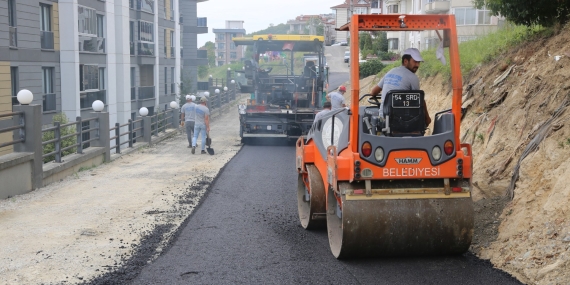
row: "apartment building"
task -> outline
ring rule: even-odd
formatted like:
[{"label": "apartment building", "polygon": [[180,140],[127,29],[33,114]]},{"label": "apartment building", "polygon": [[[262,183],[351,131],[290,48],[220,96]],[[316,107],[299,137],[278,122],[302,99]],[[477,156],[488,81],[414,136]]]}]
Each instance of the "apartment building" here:
[{"label": "apartment building", "polygon": [[190,78],[191,89],[193,93],[197,91],[198,66],[203,65],[208,65],[207,52],[206,50],[198,50],[197,47],[198,44],[197,35],[200,34],[208,33],[207,21],[207,17],[198,17],[197,9],[198,3],[208,1],[206,0],[185,0],[180,2],[180,8],[182,28],[181,40],[182,46],[181,52],[183,69],[182,76]]},{"label": "apartment building", "polygon": [[235,37],[243,37],[246,32],[243,26],[244,21],[238,20],[227,20],[224,29],[213,29],[213,33],[215,34],[215,46],[216,66],[220,66],[231,63],[241,61],[244,55],[245,51],[243,47],[237,47],[232,39]]},{"label": "apartment building", "polygon": [[[355,14],[380,14],[382,5],[381,6],[382,0],[346,0],[341,4],[331,7],[332,10],[335,10],[336,18],[335,20],[336,28],[338,28],[344,25],[349,22],[352,15]],[[349,37],[349,31],[336,31],[336,42],[340,42],[347,41]]]},{"label": "apartment building", "polygon": [[[181,62],[181,19],[177,0],[0,0],[0,113],[10,112],[13,104],[17,104],[16,95],[20,89],[28,89],[35,95],[32,104],[41,104],[43,112],[42,124],[50,124],[54,114],[64,112],[71,121],[78,116],[85,116],[90,112],[93,101],[100,100],[104,102],[112,123],[124,123],[129,119],[134,118],[141,107],[147,107],[150,114],[168,107],[169,102],[177,99],[179,92]],[[188,28],[187,37],[196,36],[196,4],[205,0],[196,1],[186,0],[184,5],[193,7],[194,24]],[[187,46],[188,53],[196,55],[196,40],[193,45]]]},{"label": "apartment building", "polygon": [[[384,13],[403,14],[455,14],[459,42],[468,41],[497,30],[502,25],[503,21],[500,17],[491,16],[490,10],[482,9],[476,9],[470,0],[383,0],[383,9]],[[391,32],[387,33],[390,51],[401,52],[407,48],[414,47],[421,50],[436,47],[439,43],[439,37],[435,31],[426,31],[422,32]]]}]

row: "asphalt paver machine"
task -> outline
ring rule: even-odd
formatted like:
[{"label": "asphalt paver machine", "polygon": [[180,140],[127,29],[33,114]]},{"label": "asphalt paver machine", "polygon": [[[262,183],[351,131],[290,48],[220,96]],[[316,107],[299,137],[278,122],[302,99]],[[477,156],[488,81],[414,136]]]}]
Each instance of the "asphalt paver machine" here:
[{"label": "asphalt paver machine", "polygon": [[[307,134],[312,125],[315,114],[321,110],[326,90],[328,69],[325,65],[324,46],[324,37],[313,35],[255,35],[251,37],[232,38],[236,46],[253,46],[253,58],[245,60],[243,73],[247,80],[246,84],[241,84],[241,93],[251,93],[251,98],[247,100],[247,104],[239,105],[240,127],[240,136],[245,143],[247,139],[264,138],[280,138],[296,140],[300,136]],[[304,60],[304,66],[297,71],[295,67],[295,60],[303,61],[303,52],[312,54],[312,60]],[[272,57],[269,62],[259,59],[268,54]],[[276,59],[271,55],[276,55]]]},{"label": "asphalt paver machine", "polygon": [[[460,143],[460,129],[462,85],[455,20],[454,15],[354,15],[349,23],[339,29],[350,32],[351,60],[351,109],[334,110],[315,122],[307,135],[296,141],[296,166],[298,173],[298,211],[301,224],[306,230],[326,226],[331,250],[335,257],[430,255],[437,254],[460,254],[467,251],[471,243],[474,226],[474,213],[471,195],[472,163],[471,145]],[[432,134],[425,136],[424,95],[423,90],[395,90],[387,93],[381,118],[379,99],[367,94],[359,98],[359,78],[358,51],[359,33],[365,31],[421,31],[425,30],[443,31],[444,46],[449,48],[452,87],[451,108],[435,114]],[[359,100],[368,100],[371,106],[360,106]]]}]

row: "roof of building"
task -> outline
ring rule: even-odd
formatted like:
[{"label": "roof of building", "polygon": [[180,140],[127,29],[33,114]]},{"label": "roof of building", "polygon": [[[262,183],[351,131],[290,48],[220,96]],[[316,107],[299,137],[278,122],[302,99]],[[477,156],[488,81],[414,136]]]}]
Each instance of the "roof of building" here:
[{"label": "roof of building", "polygon": [[[369,0],[352,0],[353,2],[353,7],[370,7],[371,4]],[[331,9],[345,8],[349,8],[349,1],[351,0],[345,0],[344,3],[331,7]],[[364,2],[367,4],[359,4],[359,2]]]},{"label": "roof of building", "polygon": [[245,29],[227,29],[223,28],[225,29],[212,29],[212,32],[215,33],[240,33],[244,34],[246,33]]}]

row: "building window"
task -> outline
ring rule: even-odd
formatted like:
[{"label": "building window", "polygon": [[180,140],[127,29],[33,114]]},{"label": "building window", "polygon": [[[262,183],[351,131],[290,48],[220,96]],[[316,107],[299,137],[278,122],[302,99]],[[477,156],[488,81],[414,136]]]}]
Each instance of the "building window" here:
[{"label": "building window", "polygon": [[136,100],[136,73],[135,67],[131,67],[130,70],[130,76],[131,94],[131,100]]},{"label": "building window", "polygon": [[477,10],[478,22],[479,25],[490,25],[491,23],[491,11],[489,10]]},{"label": "building window", "polygon": [[230,52],[230,59],[237,59],[237,53],[235,52]]},{"label": "building window", "polygon": [[218,43],[218,49],[223,50],[225,50],[225,43]]},{"label": "building window", "polygon": [[[171,30],[170,33],[170,47],[175,47],[175,40],[174,31]],[[171,56],[173,56],[172,54]]]},{"label": "building window", "polygon": [[217,40],[222,41],[226,40],[225,39],[225,34],[223,33],[220,33],[216,34],[216,36]]},{"label": "building window", "polygon": [[98,74],[99,80],[99,86],[98,86],[100,90],[104,90],[106,89],[105,84],[105,69],[106,68],[102,67],[100,68],[99,69],[99,76]]},{"label": "building window", "polygon": [[355,7],[354,10],[354,14],[367,14],[367,12],[368,12],[366,7]]},{"label": "building window", "polygon": [[56,99],[54,89],[54,67],[43,67],[42,70],[42,78],[43,94],[44,92],[43,99],[43,104],[42,104],[44,112],[51,111],[56,111]]},{"label": "building window", "polygon": [[175,94],[175,84],[174,67],[171,67],[171,94]]},{"label": "building window", "polygon": [[380,8],[379,5],[379,1],[372,1],[371,4],[371,8],[374,9]]},{"label": "building window", "polygon": [[398,13],[398,5],[388,5],[387,8],[387,13]]},{"label": "building window", "polygon": [[476,9],[471,7],[467,7],[463,8],[454,8],[454,13],[456,17],[456,24],[457,26],[466,25],[474,25],[476,24],[477,16]]},{"label": "building window", "polygon": [[139,21],[139,40],[142,41],[150,42],[154,42],[154,24],[149,22]]},{"label": "building window", "polygon": [[220,52],[219,54],[218,52],[218,59],[224,59],[225,57],[225,53],[224,52]]},{"label": "building window", "polygon": [[90,35],[97,36],[97,17],[96,10],[92,9],[86,7],[78,6],[78,32],[81,34],[86,34]]},{"label": "building window", "polygon": [[391,50],[397,50],[399,45],[399,39],[397,38],[392,38],[388,39],[388,49]]},{"label": "building window", "polygon": [[44,4],[40,4],[40,30],[43,31],[50,32],[52,31],[51,18],[51,6],[49,5]]},{"label": "building window", "polygon": [[168,94],[168,85],[167,81],[168,75],[167,77],[168,72],[168,68],[166,67],[164,67],[164,94]]},{"label": "building window", "polygon": [[18,105],[19,103],[17,99],[17,94],[19,90],[18,69],[18,67],[10,67],[11,85],[12,105]]},{"label": "building window", "polygon": [[236,48],[236,46],[234,42],[231,42],[230,44],[230,48],[231,50],[235,50]]},{"label": "building window", "polygon": [[103,38],[104,36],[104,15],[98,15],[96,16],[97,20],[97,35],[99,38]]},{"label": "building window", "polygon": [[80,64],[80,91],[94,90],[98,90],[99,88],[99,70],[97,65],[90,65]]},{"label": "building window", "polygon": [[8,25],[12,27],[15,27],[16,25],[16,9],[15,0],[8,0]]}]

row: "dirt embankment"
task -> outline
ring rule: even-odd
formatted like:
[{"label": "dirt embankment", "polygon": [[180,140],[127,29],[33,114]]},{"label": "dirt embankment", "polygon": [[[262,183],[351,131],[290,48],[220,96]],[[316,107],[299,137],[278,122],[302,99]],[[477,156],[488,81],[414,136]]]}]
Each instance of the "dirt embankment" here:
[{"label": "dirt embankment", "polygon": [[[570,106],[570,25],[555,36],[536,40],[513,49],[487,64],[478,67],[470,74],[464,76],[464,88],[463,105],[468,109],[462,121],[462,142],[472,143],[474,156],[474,182],[473,197],[475,202],[476,218],[475,236],[471,250],[482,258],[488,259],[497,267],[513,275],[521,281],[530,284],[570,284]],[[451,85],[439,76],[422,80],[421,85],[426,94],[426,101],[432,115],[451,106]],[[378,78],[371,77],[361,81],[361,94],[368,93]]]}]

